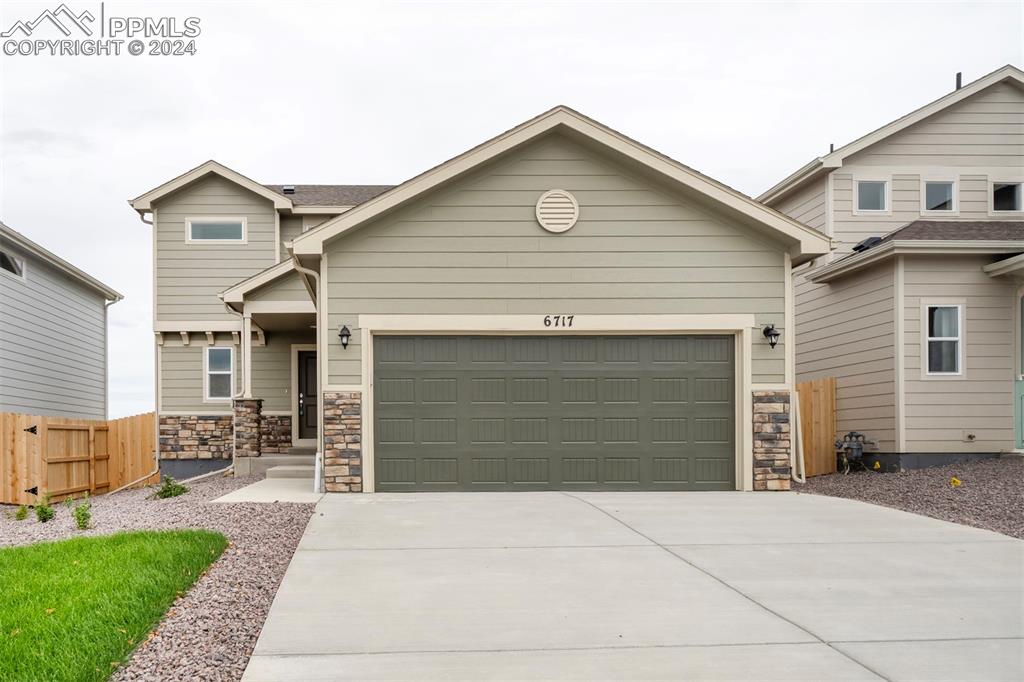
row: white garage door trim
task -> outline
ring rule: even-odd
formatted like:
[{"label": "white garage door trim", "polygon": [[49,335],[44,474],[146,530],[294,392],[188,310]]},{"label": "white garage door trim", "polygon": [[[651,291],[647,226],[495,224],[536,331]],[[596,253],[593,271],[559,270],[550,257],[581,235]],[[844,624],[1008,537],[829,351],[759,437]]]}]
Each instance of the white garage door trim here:
[{"label": "white garage door trim", "polygon": [[358,326],[362,333],[362,474],[364,492],[375,492],[374,452],[373,339],[375,334],[383,335],[408,334],[412,335],[439,334],[457,335],[476,334],[510,335],[519,334],[544,335],[603,334],[655,335],[660,334],[727,334],[735,336],[736,388],[736,442],[740,450],[736,463],[736,485],[738,490],[750,491],[753,487],[752,380],[751,351],[752,333],[756,328],[754,315],[750,314],[704,315],[576,315],[555,315],[359,315]]}]

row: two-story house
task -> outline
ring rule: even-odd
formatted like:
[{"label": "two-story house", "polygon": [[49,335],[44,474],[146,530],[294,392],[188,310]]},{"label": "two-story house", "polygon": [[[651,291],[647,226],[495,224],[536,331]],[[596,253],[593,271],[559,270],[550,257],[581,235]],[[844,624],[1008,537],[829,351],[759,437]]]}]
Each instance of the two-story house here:
[{"label": "two-story house", "polygon": [[108,307],[123,298],[118,292],[6,225],[0,222],[0,412],[8,412],[88,419],[106,419],[108,412]]},{"label": "two-story house", "polygon": [[837,377],[838,434],[856,430],[877,443],[876,450],[897,466],[911,467],[944,462],[963,456],[986,456],[1022,448],[1022,286],[1024,269],[1024,72],[1008,65],[969,84],[949,94],[811,162],[760,196],[758,200],[815,228],[836,241],[836,251],[796,270],[796,380]]},{"label": "two-story house", "polygon": [[222,467],[229,459],[242,474],[292,461],[289,449],[307,445],[318,453],[316,471],[328,491],[606,489],[647,490],[787,489],[791,473],[789,403],[793,382],[791,268],[830,251],[828,237],[566,107],[557,107],[395,187],[263,185],[211,160],[130,202],[153,229],[154,295],[160,454],[164,468],[182,473]]}]

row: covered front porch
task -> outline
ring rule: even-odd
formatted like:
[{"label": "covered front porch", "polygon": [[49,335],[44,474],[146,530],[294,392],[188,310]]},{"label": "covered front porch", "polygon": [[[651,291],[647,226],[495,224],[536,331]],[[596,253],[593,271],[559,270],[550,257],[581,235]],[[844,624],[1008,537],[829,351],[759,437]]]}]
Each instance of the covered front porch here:
[{"label": "covered front porch", "polygon": [[267,473],[268,477],[314,478],[320,418],[315,290],[289,260],[285,261],[223,293],[223,301],[241,316],[242,330],[239,352],[240,392],[232,401],[234,429],[234,472],[240,476]]}]

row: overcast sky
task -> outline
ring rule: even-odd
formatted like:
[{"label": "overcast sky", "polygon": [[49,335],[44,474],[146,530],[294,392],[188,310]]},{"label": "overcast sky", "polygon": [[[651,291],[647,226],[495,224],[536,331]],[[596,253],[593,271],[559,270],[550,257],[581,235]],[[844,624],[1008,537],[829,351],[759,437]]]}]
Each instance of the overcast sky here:
[{"label": "overcast sky", "polygon": [[[111,310],[110,416],[153,410],[153,370],[151,234],[125,202],[211,157],[263,183],[398,183],[557,104],[566,104],[748,194],[755,195],[812,159],[950,91],[960,70],[966,83],[1007,63],[1024,64],[1024,3],[697,3],[389,4],[284,1],[203,3],[106,2],[105,16],[200,17],[196,56],[0,56],[0,220],[126,294]],[[0,31],[60,3],[0,3]],[[99,3],[67,1],[71,10],[99,13]]]}]

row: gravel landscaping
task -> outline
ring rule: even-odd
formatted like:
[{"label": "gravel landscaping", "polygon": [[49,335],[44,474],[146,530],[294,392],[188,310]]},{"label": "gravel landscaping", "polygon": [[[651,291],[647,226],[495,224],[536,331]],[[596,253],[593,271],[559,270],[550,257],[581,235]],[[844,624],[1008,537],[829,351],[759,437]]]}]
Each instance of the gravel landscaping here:
[{"label": "gravel landscaping", "polygon": [[191,484],[189,494],[163,500],[149,499],[152,490],[135,490],[93,498],[92,529],[83,532],[75,529],[72,517],[62,505],[56,505],[57,515],[53,521],[41,525],[32,516],[20,522],[11,518],[16,507],[4,506],[0,519],[0,546],[22,545],[45,540],[108,534],[122,530],[199,528],[219,531],[228,537],[232,544],[192,589],[173,604],[162,623],[136,651],[128,665],[115,672],[111,680],[240,680],[286,568],[312,514],[313,504],[274,503],[203,504],[207,501],[259,480],[255,478],[213,478]]},{"label": "gravel landscaping", "polygon": [[[890,507],[943,520],[993,531],[1024,540],[1024,457],[1008,457],[897,473],[858,472],[846,475],[836,474],[811,478],[803,485],[794,483],[793,489],[798,492],[847,498]],[[962,482],[957,488],[950,483],[953,476]]]}]

